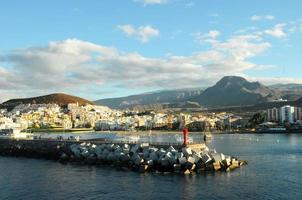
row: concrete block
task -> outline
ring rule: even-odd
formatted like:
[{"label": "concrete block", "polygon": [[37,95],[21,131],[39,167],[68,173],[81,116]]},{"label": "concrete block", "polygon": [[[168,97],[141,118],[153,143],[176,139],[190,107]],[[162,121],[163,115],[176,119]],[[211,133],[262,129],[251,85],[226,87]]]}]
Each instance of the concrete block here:
[{"label": "concrete block", "polygon": [[149,154],[149,158],[153,160],[153,161],[157,161],[158,159],[158,154],[157,156],[156,152],[153,152]]},{"label": "concrete block", "polygon": [[195,159],[195,163],[197,163],[200,159],[201,161],[201,156],[198,154],[194,154],[191,156]]},{"label": "concrete block", "polygon": [[220,162],[217,162],[217,161],[213,163],[214,170],[217,171],[221,169],[221,167]]},{"label": "concrete block", "polygon": [[177,152],[175,156],[179,159],[180,158],[184,157],[184,154],[181,152]]},{"label": "concrete block", "polygon": [[173,153],[171,152],[176,151],[174,147],[172,146],[170,146],[166,151]]},{"label": "concrete block", "polygon": [[225,155],[223,153],[219,154],[221,155],[221,159],[224,160],[225,159]]},{"label": "concrete block", "polygon": [[230,156],[226,156],[225,159],[228,166],[232,165],[231,164],[231,157]]},{"label": "concrete block", "polygon": [[151,160],[148,160],[147,159],[146,164],[150,166],[154,165],[154,161],[150,159]]},{"label": "concrete block", "polygon": [[208,171],[214,171],[214,167],[212,162],[210,162],[206,164],[206,166],[205,170]]},{"label": "concrete block", "polygon": [[128,162],[130,160],[130,156],[127,154],[121,153],[119,159],[120,161],[124,162]]},{"label": "concrete block", "polygon": [[161,158],[160,161],[161,165],[164,166],[168,166],[169,164],[169,160],[166,158]]},{"label": "concrete block", "polygon": [[187,161],[186,157],[182,157],[177,160],[179,160],[179,164],[183,165],[183,163],[184,165]]},{"label": "concrete block", "polygon": [[195,161],[194,157],[190,156],[187,158],[187,162],[194,164],[195,162]]},{"label": "concrete block", "polygon": [[191,148],[185,147],[184,148],[183,146],[182,151],[185,157],[186,156],[192,155],[192,151]]},{"label": "concrete block", "polygon": [[149,167],[150,166],[146,165],[142,164],[141,166],[140,164],[139,171],[140,172],[142,173],[147,171]]},{"label": "concrete block", "polygon": [[130,149],[129,144],[123,144],[122,147],[124,149]]},{"label": "concrete block", "polygon": [[208,155],[210,154],[204,154],[206,155],[202,155],[201,160],[206,164],[212,160],[210,156]]},{"label": "concrete block", "polygon": [[215,162],[222,162],[220,161],[225,160],[223,159],[222,158],[220,153],[212,153],[211,155]]},{"label": "concrete block", "polygon": [[141,148],[145,148],[150,146],[149,143],[141,143],[140,146]]},{"label": "concrete block", "polygon": [[135,159],[134,163],[135,165],[139,165],[143,163],[144,161],[144,159],[140,158],[136,158],[138,159]]},{"label": "concrete block", "polygon": [[135,145],[131,147],[130,151],[134,153],[135,153],[139,152],[141,148],[139,144],[135,144]]},{"label": "concrete block", "polygon": [[166,151],[165,150],[161,148],[161,150],[160,148],[157,152],[158,157],[160,157],[164,155],[165,155]]},{"label": "concrete block", "polygon": [[170,157],[165,157],[168,158],[170,165],[172,165],[176,163],[177,162],[173,154],[169,152],[171,155]]},{"label": "concrete block", "polygon": [[216,149],[210,149],[209,152],[209,154],[213,154],[217,153]]},{"label": "concrete block", "polygon": [[239,167],[240,166],[239,161],[235,160],[231,162],[233,163],[231,165],[234,167]]},{"label": "concrete block", "polygon": [[158,151],[158,148],[153,147],[149,147],[149,151],[150,153]]},{"label": "concrete block", "polygon": [[174,164],[173,166],[173,170],[176,171],[180,171],[181,169],[181,165],[179,164]]}]

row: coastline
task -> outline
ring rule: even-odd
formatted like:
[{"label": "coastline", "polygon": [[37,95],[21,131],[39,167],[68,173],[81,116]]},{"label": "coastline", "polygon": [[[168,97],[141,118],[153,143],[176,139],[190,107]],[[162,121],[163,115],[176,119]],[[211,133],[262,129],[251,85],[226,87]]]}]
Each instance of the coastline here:
[{"label": "coastline", "polygon": [[[110,133],[120,135],[173,135],[181,135],[183,134],[181,130],[178,131],[174,130],[173,131],[167,130],[162,130],[140,131],[96,131],[93,129],[81,128],[78,128],[74,129],[36,129],[30,133],[39,134],[55,133],[62,134],[66,133],[71,134],[89,133],[102,134],[106,134]],[[191,131],[188,133],[193,134],[211,134],[215,135],[224,134],[298,134],[302,134],[302,130],[298,130],[276,131],[268,131],[270,130],[262,131],[242,130],[236,131],[238,130],[234,131]]]}]

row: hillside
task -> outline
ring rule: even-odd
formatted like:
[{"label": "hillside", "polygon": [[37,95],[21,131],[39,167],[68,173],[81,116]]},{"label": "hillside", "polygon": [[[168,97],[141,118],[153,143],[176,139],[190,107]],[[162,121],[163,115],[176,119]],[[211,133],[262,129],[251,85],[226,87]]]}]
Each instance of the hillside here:
[{"label": "hillside", "polygon": [[263,85],[258,82],[250,82],[245,79],[241,77],[233,76],[225,76],[213,86],[205,90],[202,94],[195,97],[190,100],[196,102],[203,106],[212,108],[215,107],[233,106],[246,105],[252,105],[274,100],[281,97],[281,93],[267,87]]},{"label": "hillside", "polygon": [[299,99],[295,101],[295,105],[298,106],[302,107],[302,98]]},{"label": "hillside", "polygon": [[295,101],[302,97],[302,84],[277,84],[269,86],[272,89],[282,93],[282,98],[291,101]]},{"label": "hillside", "polygon": [[272,101],[280,98],[287,99],[292,102],[302,97],[302,85],[296,84],[281,84],[269,86],[265,86],[258,82],[250,82],[241,77],[235,76],[225,76],[213,86],[204,90],[200,88],[194,89],[185,89],[162,91],[141,94],[118,98],[102,99],[95,102],[97,104],[105,105],[109,107],[118,109],[131,108],[146,108],[146,109],[155,107],[172,108],[210,108],[208,109],[239,106],[254,105],[265,104],[259,107],[265,107],[267,102],[270,106]]},{"label": "hillside", "polygon": [[253,105],[234,106],[217,108],[213,108],[206,111],[211,112],[245,112],[243,113],[252,112],[257,112],[269,109],[274,108],[274,107],[279,108],[283,106],[288,105],[300,107],[302,107],[302,98],[299,99],[295,101],[279,102],[266,102]]},{"label": "hillside", "polygon": [[61,93],[53,93],[55,94],[50,94],[48,95],[35,97],[29,98],[12,99],[5,102],[1,104],[1,107],[8,108],[12,108],[20,104],[51,104],[53,103],[62,106],[66,105],[70,103],[77,103],[80,105],[93,104],[92,102],[82,98],[74,96]]},{"label": "hillside", "polygon": [[[115,98],[103,99],[95,101],[96,104],[99,104],[107,106],[111,108],[119,109],[128,108],[133,108],[137,106],[144,106],[148,107],[150,105],[159,104],[163,104],[167,107],[167,104],[172,104],[174,105],[180,103],[182,104],[193,97],[201,94],[203,90],[199,88],[195,89],[181,89],[177,90],[157,91],[158,92],[147,93],[136,95],[126,96],[128,97]],[[185,105],[189,105],[191,104],[187,104]]]}]

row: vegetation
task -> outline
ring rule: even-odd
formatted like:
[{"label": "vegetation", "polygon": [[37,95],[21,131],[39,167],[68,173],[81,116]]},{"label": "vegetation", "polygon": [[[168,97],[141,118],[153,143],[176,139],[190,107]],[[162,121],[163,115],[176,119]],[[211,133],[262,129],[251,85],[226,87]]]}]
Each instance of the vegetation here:
[{"label": "vegetation", "polygon": [[265,120],[265,113],[261,112],[257,112],[259,113],[254,114],[252,118],[249,120],[249,124],[251,128],[254,128],[258,125],[264,122]]}]

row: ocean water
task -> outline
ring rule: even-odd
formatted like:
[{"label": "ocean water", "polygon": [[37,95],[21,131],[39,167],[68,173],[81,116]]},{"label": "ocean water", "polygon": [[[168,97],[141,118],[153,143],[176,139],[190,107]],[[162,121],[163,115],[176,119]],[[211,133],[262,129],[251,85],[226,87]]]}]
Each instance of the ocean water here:
[{"label": "ocean water", "polygon": [[302,199],[302,134],[288,135],[251,135],[214,135],[212,142],[208,145],[215,148],[218,152],[222,152],[228,155],[237,156],[248,161],[248,165],[228,173],[223,172],[184,176],[176,174],[160,174],[152,173],[142,174],[134,172],[119,171],[108,166],[104,167],[71,165],[63,165],[53,161],[23,158],[0,157],[0,199],[24,200],[53,200],[60,199],[64,200],[85,199],[196,199],[262,199]]}]

